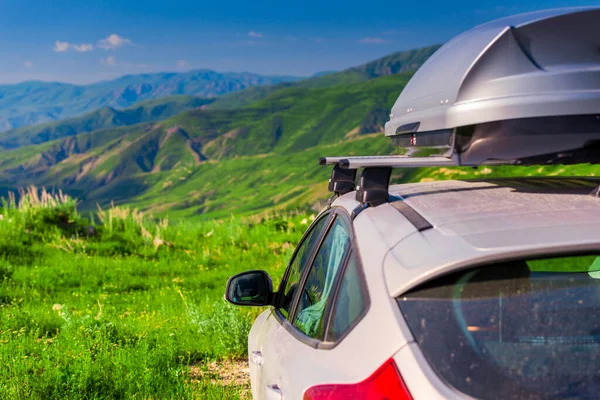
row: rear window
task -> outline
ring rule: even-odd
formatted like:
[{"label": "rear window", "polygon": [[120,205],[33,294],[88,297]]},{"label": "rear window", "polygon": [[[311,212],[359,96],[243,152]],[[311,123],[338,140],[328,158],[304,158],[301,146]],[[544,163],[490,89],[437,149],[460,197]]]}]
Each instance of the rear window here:
[{"label": "rear window", "polygon": [[398,302],[411,330],[425,357],[441,379],[459,391],[479,399],[598,399],[600,391],[600,256],[577,256],[515,261],[458,272],[430,282],[400,297]]}]

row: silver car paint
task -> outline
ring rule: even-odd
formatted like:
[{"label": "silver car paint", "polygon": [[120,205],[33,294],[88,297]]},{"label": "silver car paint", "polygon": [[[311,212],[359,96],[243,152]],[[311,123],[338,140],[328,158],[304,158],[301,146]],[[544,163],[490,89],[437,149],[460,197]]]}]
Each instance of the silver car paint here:
[{"label": "silver car paint", "polygon": [[250,374],[253,398],[260,399],[267,399],[273,397],[273,393],[269,393],[269,385],[277,381],[277,376],[279,369],[279,361],[273,347],[277,344],[274,340],[277,336],[278,332],[282,329],[271,312],[269,310],[262,312],[255,322],[249,334],[248,346],[249,356]]},{"label": "silver car paint", "polygon": [[[415,400],[467,398],[444,384],[426,363],[394,299],[408,289],[439,274],[480,263],[503,259],[511,256],[536,255],[582,250],[600,250],[600,199],[581,195],[547,194],[541,196],[515,192],[502,188],[488,188],[489,184],[448,181],[394,186],[391,191],[397,195],[404,194],[406,202],[440,225],[420,233],[395,209],[388,204],[364,210],[354,221],[356,240],[370,296],[370,308],[363,320],[333,349],[317,349],[299,341],[274,315],[274,309],[266,310],[256,321],[249,336],[249,352],[260,350],[264,361],[262,367],[251,366],[252,394],[257,399],[301,399],[306,389],[314,385],[337,383],[356,383],[365,379],[387,360],[393,357],[406,384]],[[453,196],[462,192],[463,202],[478,201],[477,192],[486,198],[487,203],[496,205],[480,218],[473,218],[467,213],[458,213]],[[484,248],[476,247],[464,238],[468,236],[468,230],[457,229],[455,224],[460,221],[477,225],[471,227],[481,234],[492,232],[504,246]],[[522,245],[507,246],[502,240],[511,240],[519,228],[534,228],[528,234],[543,235],[551,227],[559,227],[557,233],[540,241],[531,240]],[[333,204],[351,213],[359,204],[352,193],[338,198]],[[503,218],[512,221],[513,229],[498,230],[494,218]],[[536,224],[539,216],[526,210],[546,209],[547,224]],[[521,196],[526,196],[528,200],[520,203],[525,209],[515,213],[513,202]],[[548,216],[553,209],[555,214],[553,219]],[[479,190],[469,190],[469,185],[474,186]],[[453,229],[442,229],[447,225]]]},{"label": "silver car paint", "polygon": [[[415,286],[437,275],[461,268],[508,258],[581,251],[600,251],[600,198],[582,195],[520,192],[507,187],[483,182],[440,181],[436,182],[392,186],[389,192],[404,198],[406,203],[428,219],[435,229],[405,235],[392,245],[390,252],[384,263],[384,269],[390,295],[397,296]],[[387,226],[386,218],[377,218],[378,225]]]},{"label": "silver car paint", "polygon": [[399,352],[394,355],[394,360],[406,386],[411,394],[412,400],[433,400],[444,399],[448,400],[471,399],[471,397],[456,391],[445,384],[430,367],[419,348],[417,343],[413,341],[403,346]]},{"label": "silver car paint", "polygon": [[[284,399],[301,399],[304,393],[309,387],[321,384],[361,382],[370,375],[404,345],[413,340],[410,331],[402,321],[402,317],[394,299],[385,294],[387,290],[382,267],[383,259],[389,248],[369,218],[357,218],[354,225],[358,249],[362,263],[370,298],[370,309],[360,322],[338,345],[331,349],[317,349],[301,342],[285,328],[273,315],[275,311],[271,309],[264,312],[251,331],[249,338],[249,353],[258,350],[262,352],[264,363],[260,368],[251,368],[251,382],[257,382],[256,374],[261,374],[261,388],[253,388],[253,396],[257,399],[276,399],[267,387],[275,385],[279,388]],[[345,197],[336,206],[342,205],[349,212],[359,204]],[[258,337],[260,331],[277,332],[268,336]],[[262,328],[255,326],[262,324],[271,325]],[[270,318],[262,317],[271,314]]]},{"label": "silver car paint", "polygon": [[446,129],[493,121],[522,118],[565,115],[596,114],[600,109],[600,62],[597,39],[600,35],[600,8],[569,8],[535,12],[504,18],[478,26],[454,38],[439,49],[417,72],[400,95],[392,109],[390,121],[385,125],[385,135],[395,136],[397,128],[404,125],[419,122],[418,132]]}]

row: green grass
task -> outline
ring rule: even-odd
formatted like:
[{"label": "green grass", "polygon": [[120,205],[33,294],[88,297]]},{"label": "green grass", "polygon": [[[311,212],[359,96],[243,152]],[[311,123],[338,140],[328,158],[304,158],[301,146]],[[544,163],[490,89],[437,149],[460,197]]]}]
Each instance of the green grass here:
[{"label": "green grass", "polygon": [[224,386],[194,372],[208,368],[210,361],[245,357],[248,330],[259,309],[236,309],[223,301],[224,285],[230,275],[250,268],[265,269],[277,280],[281,275],[292,250],[310,219],[305,215],[283,214],[259,218],[231,218],[201,222],[170,224],[165,220],[155,221],[133,210],[114,207],[98,214],[99,222],[93,225],[76,212],[75,203],[71,198],[39,194],[34,189],[21,196],[21,205],[6,201],[0,212],[0,360],[0,398],[65,399],[193,398],[228,399],[247,395],[247,388],[234,385]]},{"label": "green grass", "polygon": [[[316,147],[290,154],[280,154],[274,153],[262,156],[242,157],[216,163],[206,163],[194,169],[183,169],[167,172],[160,176],[152,176],[160,183],[146,182],[152,189],[132,200],[140,207],[151,210],[155,215],[166,216],[179,219],[184,218],[223,218],[231,214],[242,215],[250,215],[274,209],[279,210],[306,208],[320,209],[331,194],[327,190],[327,182],[331,173],[331,168],[318,165],[318,158],[327,155],[365,155],[388,154],[394,151],[389,141],[381,136],[370,135],[350,141]],[[119,192],[115,187],[109,192]]]}]

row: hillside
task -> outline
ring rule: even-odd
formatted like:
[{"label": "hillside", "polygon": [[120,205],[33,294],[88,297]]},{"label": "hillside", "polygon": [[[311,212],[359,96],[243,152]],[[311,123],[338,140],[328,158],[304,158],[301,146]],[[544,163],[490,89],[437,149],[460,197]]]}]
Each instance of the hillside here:
[{"label": "hillside", "polygon": [[105,107],[77,117],[42,124],[23,127],[0,133],[0,148],[9,149],[31,144],[37,144],[77,134],[101,129],[132,125],[142,122],[151,121],[156,121],[170,117],[187,110],[204,106],[211,103],[214,99],[205,98],[183,95],[178,95],[140,102],[134,106],[120,110],[109,107]]},{"label": "hillside", "polygon": [[[0,185],[6,189],[27,184],[61,188],[83,200],[85,209],[95,207],[95,203],[106,204],[113,200],[119,203],[144,200],[143,208],[171,208],[165,202],[196,212],[204,206],[203,201],[214,201],[215,192],[193,189],[200,194],[198,199],[185,195],[177,200],[186,190],[171,192],[192,175],[199,180],[206,174],[211,185],[220,190],[225,185],[210,172],[224,167],[228,172],[221,179],[237,179],[233,170],[235,166],[247,172],[249,182],[253,182],[251,169],[261,174],[266,170],[278,171],[269,180],[281,181],[288,173],[285,160],[295,160],[289,163],[299,169],[316,164],[316,158],[332,146],[348,146],[338,149],[365,153],[391,151],[387,141],[365,142],[360,141],[363,134],[382,131],[389,108],[410,77],[407,73],[383,77],[356,84],[340,85],[333,88],[285,88],[262,100],[236,110],[192,110],[158,122],[147,122],[129,126],[98,130],[40,144],[3,152],[0,167]],[[242,205],[240,199],[227,206],[228,210],[239,208],[256,210],[278,204],[286,199],[273,200],[262,197],[251,204]],[[305,184],[321,182],[329,173],[320,169],[324,174],[303,174]],[[216,213],[225,207],[218,201],[219,205],[204,210]],[[290,181],[292,190],[299,182]]]},{"label": "hillside", "polygon": [[325,88],[340,85],[364,82],[377,77],[403,73],[415,72],[441,45],[436,45],[417,49],[397,52],[365,64],[338,72],[322,73],[311,78],[293,83],[283,83],[278,85],[257,87],[252,87],[222,96],[208,107],[212,109],[233,109],[241,107],[262,99],[286,87],[307,88]]},{"label": "hillside", "polygon": [[140,101],[154,99],[167,96],[184,94],[202,97],[213,97],[259,85],[270,85],[298,79],[293,77],[273,76],[265,76],[249,73],[222,73],[206,70],[196,70],[182,73],[162,73],[130,75],[114,80],[88,85],[75,85],[34,81],[11,85],[0,85],[0,131],[27,125],[37,124],[80,115],[103,107],[122,108],[128,107]]},{"label": "hillside", "polygon": [[[381,133],[391,106],[412,75],[408,72],[392,74],[433,50],[426,50],[392,55],[346,72],[327,74],[317,80],[341,74],[334,81],[345,80],[344,76],[363,76],[357,81],[331,85],[325,83],[311,85],[288,83],[242,91],[260,93],[248,104],[232,109],[195,108],[158,121],[150,120],[131,125],[114,126],[71,135],[86,126],[49,132],[41,140],[66,135],[57,139],[5,151],[0,154],[0,195],[29,184],[62,189],[81,200],[83,210],[93,210],[99,205],[128,203],[159,216],[212,218],[236,214],[253,214],[264,210],[283,209],[319,205],[327,198],[326,185],[330,170],[318,166],[316,160],[323,155],[347,154],[351,155],[390,154],[397,151]],[[596,167],[584,165],[522,168],[506,167],[474,169],[464,168],[436,168],[396,172],[395,181],[547,174],[563,175],[574,174],[582,175],[599,174]],[[161,100],[144,104],[144,112],[128,110],[138,117],[153,115],[153,107],[161,107]],[[136,122],[134,118],[122,117],[119,121]],[[40,136],[31,139],[24,135],[19,140],[38,140]],[[99,127],[107,120],[97,117]],[[100,116],[109,111],[101,109]]]}]

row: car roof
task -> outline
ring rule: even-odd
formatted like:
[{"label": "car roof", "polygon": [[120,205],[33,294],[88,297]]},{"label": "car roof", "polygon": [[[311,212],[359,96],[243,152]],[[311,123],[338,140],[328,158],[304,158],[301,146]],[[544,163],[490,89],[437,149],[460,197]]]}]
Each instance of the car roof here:
[{"label": "car roof", "polygon": [[[384,262],[384,273],[390,294],[397,296],[436,276],[474,265],[519,257],[590,251],[600,251],[600,198],[598,194],[599,178],[585,178],[544,177],[463,181],[456,180],[414,183],[390,186],[390,195],[397,197],[428,221],[433,228],[420,231],[390,203],[362,211],[355,219],[359,241],[361,236],[357,226],[360,221],[370,224],[380,235],[375,239],[372,234],[365,235],[366,240],[377,240],[385,242],[389,251]],[[358,206],[351,193],[339,198],[334,204],[350,211]]]}]

